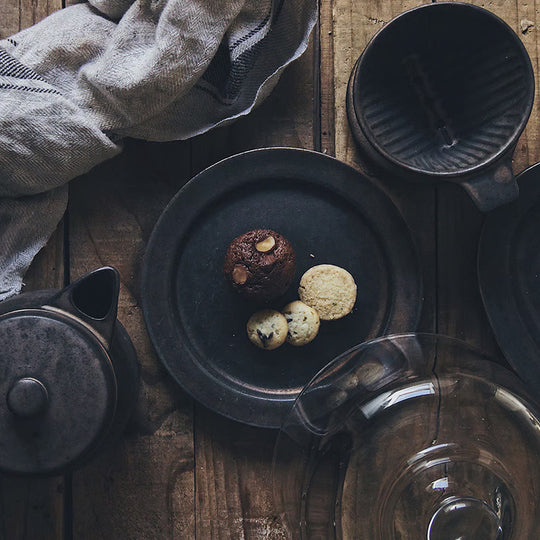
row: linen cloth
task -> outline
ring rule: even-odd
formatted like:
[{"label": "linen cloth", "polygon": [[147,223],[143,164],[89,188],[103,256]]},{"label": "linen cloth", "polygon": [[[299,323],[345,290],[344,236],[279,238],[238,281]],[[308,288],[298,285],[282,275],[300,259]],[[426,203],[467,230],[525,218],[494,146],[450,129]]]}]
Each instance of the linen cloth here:
[{"label": "linen cloth", "polygon": [[283,69],[304,52],[317,15],[317,0],[91,0],[56,12],[37,24],[0,42],[0,301],[20,291],[24,273],[35,255],[47,241],[64,213],[67,200],[66,182],[121,151],[123,137],[132,137],[155,141],[186,139],[248,113],[270,93]]}]

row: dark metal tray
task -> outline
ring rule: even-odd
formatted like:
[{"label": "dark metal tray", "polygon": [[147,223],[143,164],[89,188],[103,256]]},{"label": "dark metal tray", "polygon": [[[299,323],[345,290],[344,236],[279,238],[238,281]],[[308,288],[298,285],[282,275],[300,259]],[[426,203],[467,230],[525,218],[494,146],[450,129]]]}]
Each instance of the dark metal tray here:
[{"label": "dark metal tray", "polygon": [[529,387],[536,398],[540,400],[540,163],[522,172],[517,178],[521,194],[518,200],[487,215],[480,241],[478,255],[478,273],[481,292],[485,308],[497,341],[508,362]]},{"label": "dark metal tray", "polygon": [[[227,159],[198,174],[174,197],[158,221],[150,239],[144,261],[142,291],[143,311],[150,336],[160,358],[174,379],[196,399],[211,409],[236,420],[257,426],[277,428],[303,386],[321,368],[340,353],[368,338],[415,329],[421,308],[422,289],[419,265],[408,228],[390,199],[372,182],[347,165],[322,154],[298,149],[274,148],[251,151]],[[312,265],[330,263],[344,267],[353,275],[358,286],[358,297],[354,311],[342,320],[322,323],[320,333],[312,343],[301,348],[285,345],[274,351],[259,350],[248,341],[245,329],[247,319],[257,308],[238,297],[224,280],[222,269],[226,249],[234,237],[252,228],[272,228],[287,237],[294,247],[297,259],[297,272],[291,288],[276,308],[297,298],[297,288],[301,275]]]}]

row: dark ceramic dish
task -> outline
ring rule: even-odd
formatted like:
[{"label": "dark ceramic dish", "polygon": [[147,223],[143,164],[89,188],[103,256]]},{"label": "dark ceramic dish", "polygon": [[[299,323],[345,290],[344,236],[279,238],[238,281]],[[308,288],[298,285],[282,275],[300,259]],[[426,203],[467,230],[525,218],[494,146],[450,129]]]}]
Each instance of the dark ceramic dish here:
[{"label": "dark ceramic dish", "polygon": [[[144,262],[142,292],[143,311],[150,336],[160,358],[175,380],[196,399],[211,409],[241,422],[264,427],[277,428],[304,384],[331,359],[360,340],[416,327],[421,305],[421,282],[419,266],[407,226],[390,200],[377,186],[353,169],[334,159],[318,153],[294,149],[262,149],[235,156],[210,167],[191,180],[173,199],[160,218],[150,239]],[[237,235],[256,228],[270,228],[283,234],[291,243],[296,253],[297,269],[292,285],[284,297],[271,306],[277,308],[296,299],[300,277],[311,266],[324,263],[336,264],[349,270],[358,284],[358,298],[355,310],[343,320],[324,323],[316,340],[303,347],[293,347],[286,344],[274,351],[259,350],[250,343],[246,334],[246,321],[259,307],[238,297],[223,277],[223,262],[228,245]]]},{"label": "dark ceramic dish", "polygon": [[531,111],[534,97],[534,75],[529,57],[519,38],[506,23],[487,10],[472,5],[452,2],[441,2],[421,6],[400,15],[389,23],[374,37],[356,63],[350,78],[347,97],[348,117],[352,132],[362,151],[371,162],[386,172],[402,178],[431,181],[446,180],[461,183],[481,210],[487,211],[518,197],[518,188],[512,173],[511,158],[519,137],[525,126]]},{"label": "dark ceramic dish", "polygon": [[508,361],[529,387],[536,399],[540,401],[540,179],[540,164],[536,164],[520,174],[517,178],[522,194],[517,201],[490,214],[486,219],[479,246],[478,259],[478,270],[481,293],[488,317],[499,345]]}]

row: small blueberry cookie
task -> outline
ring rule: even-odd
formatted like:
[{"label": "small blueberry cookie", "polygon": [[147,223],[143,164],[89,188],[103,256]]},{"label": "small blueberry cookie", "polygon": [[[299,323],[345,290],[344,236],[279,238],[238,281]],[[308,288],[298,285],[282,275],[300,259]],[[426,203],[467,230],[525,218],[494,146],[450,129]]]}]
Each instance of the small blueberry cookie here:
[{"label": "small blueberry cookie", "polygon": [[287,342],[294,346],[301,346],[311,342],[317,336],[320,325],[320,319],[316,310],[301,301],[295,301],[286,305],[282,310],[282,312],[286,319],[288,324]]},{"label": "small blueberry cookie", "polygon": [[357,289],[355,282],[351,274],[341,267],[328,264],[321,264],[313,267],[306,271],[301,279],[298,292],[300,300],[317,311],[321,320],[334,320],[342,318],[351,312],[356,301]]},{"label": "small blueberry cookie", "polygon": [[277,348],[283,344],[287,338],[288,326],[285,316],[276,310],[268,309],[264,309],[253,314],[247,322],[247,333],[251,342],[258,347],[265,350],[272,350]]}]

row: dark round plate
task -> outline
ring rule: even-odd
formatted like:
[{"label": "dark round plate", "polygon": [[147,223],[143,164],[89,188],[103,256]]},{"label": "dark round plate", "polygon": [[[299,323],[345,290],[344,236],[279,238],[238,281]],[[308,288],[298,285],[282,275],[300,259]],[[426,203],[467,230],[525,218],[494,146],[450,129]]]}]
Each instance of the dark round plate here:
[{"label": "dark round plate", "polygon": [[[150,239],[143,267],[142,302],[147,328],[158,355],[175,380],[196,399],[211,409],[236,420],[257,426],[277,428],[302,388],[316,372],[339,354],[365,339],[388,333],[415,330],[421,306],[421,278],[415,250],[406,224],[388,197],[369,180],[350,167],[323,154],[297,149],[274,148],[251,151],[227,159],[203,171],[178,192],[160,217]],[[358,287],[358,297],[354,312],[339,321],[324,322],[316,339],[305,347],[292,347],[286,344],[274,351],[259,350],[248,341],[245,328],[248,317],[259,308],[243,300],[225,283],[222,270],[225,253],[231,240],[246,231],[262,227],[274,229],[286,236],[294,247],[297,259],[297,273],[288,293],[272,307],[279,308],[296,298],[300,276],[313,265],[329,263],[344,267],[353,275]]]},{"label": "dark round plate", "polygon": [[529,387],[536,398],[540,400],[540,163],[522,172],[517,178],[520,190],[519,199],[488,214],[481,236],[478,254],[478,273],[481,292],[485,308],[497,341],[507,360]]}]

